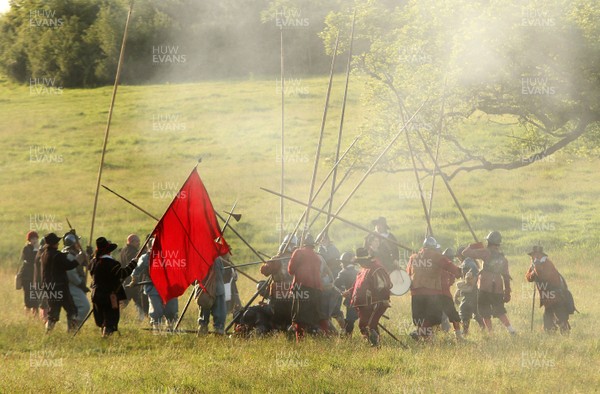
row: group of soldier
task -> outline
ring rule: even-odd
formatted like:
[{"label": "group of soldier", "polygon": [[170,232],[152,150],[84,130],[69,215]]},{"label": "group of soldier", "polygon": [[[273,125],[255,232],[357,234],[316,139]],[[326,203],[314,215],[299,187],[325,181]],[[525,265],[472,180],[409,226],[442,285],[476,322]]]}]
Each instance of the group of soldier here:
[{"label": "group of soldier", "polygon": [[[484,331],[492,331],[492,317],[497,317],[511,334],[516,333],[507,316],[505,306],[511,299],[511,279],[508,262],[501,250],[502,236],[497,230],[488,233],[486,245],[479,242],[443,251],[434,237],[426,237],[420,250],[411,255],[405,267],[400,266],[398,244],[385,219],[381,217],[372,222],[374,229],[355,252],[340,253],[326,233],[316,241],[309,233],[300,240],[291,234],[285,237],[276,255],[261,265],[260,271],[267,279],[257,284],[257,292],[262,298],[257,305],[242,308],[236,286],[237,273],[227,256],[218,257],[204,280],[196,286],[195,296],[199,307],[198,334],[207,334],[211,315],[215,334],[224,334],[227,311],[234,311],[235,334],[240,335],[261,335],[282,330],[300,342],[308,334],[352,336],[357,320],[359,333],[372,346],[380,345],[380,321],[389,307],[394,284],[390,275],[397,270],[406,270],[410,279],[412,319],[415,328],[410,336],[416,340],[430,340],[439,325],[452,326],[458,340],[468,335],[472,318]],[[92,274],[91,297],[94,320],[105,338],[118,330],[120,310],[132,299],[140,321],[148,317],[152,330],[173,329],[178,317],[178,299],[174,298],[164,303],[153,284],[149,274],[151,239],[146,243],[148,249],[140,250],[140,238],[133,233],[129,236],[118,261],[111,256],[118,246],[103,237],[96,239],[96,249],[82,250],[77,233],[73,229],[62,237],[64,249],[57,249],[61,238],[51,232],[40,241],[37,232],[30,231],[20,259],[23,263],[17,280],[24,293],[26,313],[42,316],[48,333],[55,327],[62,308],[66,312],[68,330],[75,330],[89,313],[87,274]],[[536,244],[530,252],[531,265],[526,274],[527,281],[536,283],[544,313],[544,329],[549,332],[569,333],[569,316],[575,309],[571,294],[564,279],[540,246]],[[450,289],[456,280],[457,289],[453,297]]]}]

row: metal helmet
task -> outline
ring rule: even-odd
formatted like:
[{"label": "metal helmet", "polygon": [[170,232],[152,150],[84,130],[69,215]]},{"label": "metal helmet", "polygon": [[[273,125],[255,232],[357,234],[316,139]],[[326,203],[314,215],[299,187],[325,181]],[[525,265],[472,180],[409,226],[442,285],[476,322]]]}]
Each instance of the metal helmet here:
[{"label": "metal helmet", "polygon": [[430,249],[439,249],[440,247],[435,238],[431,237],[426,237],[423,243],[423,248]]},{"label": "metal helmet", "polygon": [[304,236],[303,243],[304,246],[315,246],[315,241],[313,236],[309,233]]},{"label": "metal helmet", "polygon": [[[284,238],[282,243],[279,248],[278,253],[281,254],[287,251],[291,252],[292,250],[298,246],[298,240],[296,236],[292,234],[287,234]],[[287,249],[284,250],[286,243],[287,245],[289,240],[289,244],[287,248]]]},{"label": "metal helmet", "polygon": [[441,254],[450,259],[454,259],[456,256],[456,254],[453,248],[446,248]]},{"label": "metal helmet", "polygon": [[64,246],[68,248],[73,246],[76,245],[77,241],[78,241],[77,237],[73,234],[71,233],[69,233],[65,235],[63,239]]},{"label": "metal helmet", "polygon": [[488,244],[499,245],[502,243],[502,237],[499,231],[491,231],[486,237],[487,242],[488,240]]},{"label": "metal helmet", "polygon": [[352,263],[355,256],[353,252],[347,251],[348,252],[344,252],[340,257],[340,260],[344,265]]}]

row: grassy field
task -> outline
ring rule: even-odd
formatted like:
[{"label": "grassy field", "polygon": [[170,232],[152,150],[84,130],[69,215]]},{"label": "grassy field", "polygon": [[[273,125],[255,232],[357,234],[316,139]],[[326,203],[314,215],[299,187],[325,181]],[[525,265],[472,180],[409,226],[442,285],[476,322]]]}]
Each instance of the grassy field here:
[{"label": "grassy field", "polygon": [[[411,347],[407,351],[385,336],[381,350],[371,349],[357,337],[350,340],[309,339],[299,346],[280,336],[270,339],[198,338],[193,334],[155,335],[141,329],[148,323],[138,323],[130,306],[123,313],[120,336],[101,341],[98,330],[89,323],[75,340],[66,335],[64,323],[50,336],[44,336],[42,325],[22,314],[22,293],[13,290],[13,278],[27,230],[66,232],[68,217],[87,243],[96,178],[111,89],[65,90],[60,94],[37,94],[28,88],[0,81],[0,185],[0,226],[0,297],[3,313],[0,323],[0,392],[389,392],[410,393],[443,392],[600,392],[600,340],[596,331],[600,306],[590,297],[597,289],[600,224],[600,187],[597,170],[600,160],[577,158],[563,153],[517,171],[461,174],[451,182],[480,239],[493,228],[502,231],[513,278],[513,299],[507,306],[510,317],[519,334],[515,339],[499,328],[491,338],[475,331],[466,343],[456,344],[450,335],[440,333],[432,344],[412,344],[406,334],[411,331],[409,297],[395,297],[385,325]],[[260,186],[279,189],[279,98],[275,80],[247,80],[180,85],[119,87],[102,182],[160,217],[200,156],[199,171],[217,210],[228,210],[237,197],[242,220],[234,226],[258,249],[273,254],[278,242],[279,200],[259,190]],[[371,176],[343,212],[344,216],[368,226],[373,217],[385,216],[399,240],[417,248],[426,228],[412,174],[376,174]],[[325,78],[297,80],[295,92],[287,97],[287,193],[306,200],[326,86]],[[523,279],[528,264],[527,249],[539,239],[568,281],[581,313],[573,317],[571,337],[547,337],[540,332],[541,311],[536,308],[536,329],[529,333],[532,286]],[[154,221],[101,189],[94,237],[104,235],[122,245],[128,233],[146,234],[153,229]],[[471,237],[447,193],[438,182],[432,225],[444,247],[469,242]],[[345,132],[345,146],[357,135],[367,113],[359,105],[363,87],[358,79],[351,87]],[[323,153],[333,154],[343,86],[341,75],[336,77]],[[340,250],[353,249],[362,242],[363,233],[337,222],[330,233]],[[239,241],[229,236],[237,263],[256,260]],[[294,226],[301,209],[287,202],[284,223],[287,229]],[[252,295],[254,284],[242,277],[239,282],[243,301]],[[195,329],[196,308],[190,309],[183,323],[184,328]],[[357,173],[340,191],[338,204],[360,177]],[[481,132],[474,137],[484,139],[488,124],[484,118],[472,128]],[[318,172],[323,177],[331,163],[325,161]],[[258,268],[248,268],[247,272],[258,279]]]}]

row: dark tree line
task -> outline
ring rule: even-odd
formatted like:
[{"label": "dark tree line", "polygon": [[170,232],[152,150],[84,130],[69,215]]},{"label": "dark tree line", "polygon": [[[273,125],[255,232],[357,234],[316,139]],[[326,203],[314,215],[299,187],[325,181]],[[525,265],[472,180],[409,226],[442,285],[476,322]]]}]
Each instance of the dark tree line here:
[{"label": "dark tree line", "polygon": [[[330,11],[339,9],[343,3],[333,0],[319,2],[314,0],[283,1],[253,0],[136,0],[129,30],[122,82],[132,84],[191,81],[218,78],[246,78],[250,76],[277,75],[279,71],[280,28],[284,28],[286,60],[290,76],[321,74],[327,70],[329,61],[318,33],[323,30],[325,16]],[[63,87],[86,87],[110,84],[114,79],[129,1],[123,0],[11,0],[11,10],[0,16],[0,71],[14,81],[26,83],[32,78],[52,78]]]}]

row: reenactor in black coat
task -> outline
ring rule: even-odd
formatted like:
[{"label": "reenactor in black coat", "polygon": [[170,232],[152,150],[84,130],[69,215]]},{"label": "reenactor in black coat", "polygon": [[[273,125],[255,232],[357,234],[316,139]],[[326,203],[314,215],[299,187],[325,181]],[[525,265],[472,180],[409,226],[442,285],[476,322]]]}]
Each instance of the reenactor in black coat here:
[{"label": "reenactor in black coat", "polygon": [[96,325],[102,328],[102,336],[107,337],[117,330],[120,317],[119,301],[127,299],[122,283],[124,279],[130,276],[138,261],[134,259],[126,266],[122,267],[120,263],[110,255],[117,248],[116,244],[112,243],[102,236],[96,240],[96,247],[95,256],[91,264],[90,271],[93,281],[92,286],[92,294],[93,312]]},{"label": "reenactor in black coat", "polygon": [[44,237],[46,246],[41,256],[41,264],[42,276],[41,291],[48,304],[48,319],[46,323],[46,333],[49,333],[54,327],[59,318],[61,308],[64,308],[67,314],[69,331],[77,328],[78,323],[76,319],[77,315],[77,310],[70,293],[68,283],[67,271],[77,267],[79,264],[75,258],[58,250],[58,245],[60,238],[54,233],[50,233]]},{"label": "reenactor in black coat", "polygon": [[18,276],[20,281],[19,285],[22,287],[24,294],[24,304],[26,313],[30,315],[37,316],[40,301],[36,296],[35,287],[34,268],[35,264],[34,261],[39,248],[38,241],[38,234],[34,231],[29,231],[26,236],[27,242],[22,251],[21,258],[22,265]]}]

